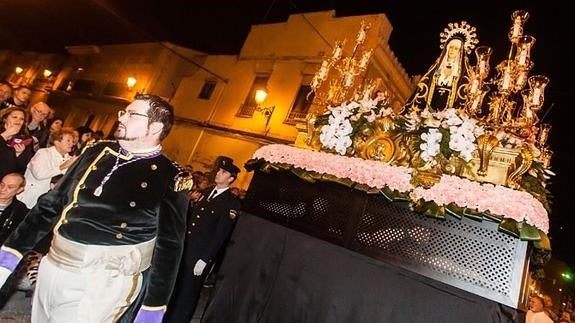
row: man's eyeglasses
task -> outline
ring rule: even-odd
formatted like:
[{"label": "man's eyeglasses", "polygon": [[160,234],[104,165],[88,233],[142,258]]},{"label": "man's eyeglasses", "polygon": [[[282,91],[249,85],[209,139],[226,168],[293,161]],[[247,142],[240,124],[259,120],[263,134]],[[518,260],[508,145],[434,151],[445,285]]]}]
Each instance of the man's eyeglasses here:
[{"label": "man's eyeglasses", "polygon": [[118,118],[120,118],[125,115],[127,114],[128,116],[128,118],[130,118],[134,115],[140,116],[148,118],[148,115],[132,111],[119,110],[118,113]]}]

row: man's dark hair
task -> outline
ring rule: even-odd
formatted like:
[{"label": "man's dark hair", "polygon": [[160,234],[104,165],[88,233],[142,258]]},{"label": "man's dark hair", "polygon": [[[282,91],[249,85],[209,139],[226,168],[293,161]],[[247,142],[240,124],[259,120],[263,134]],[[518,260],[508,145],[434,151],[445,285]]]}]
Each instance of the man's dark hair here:
[{"label": "man's dark hair", "polygon": [[16,172],[12,172],[4,175],[5,176],[1,178],[0,179],[1,180],[5,177],[10,175],[11,176],[15,176],[21,179],[21,183],[19,187],[25,187],[26,185],[26,179],[24,175],[20,173]]},{"label": "man's dark hair", "polygon": [[172,127],[174,120],[174,110],[172,106],[166,101],[160,97],[156,95],[148,94],[138,94],[135,96],[135,100],[141,100],[146,102],[150,107],[147,113],[149,120],[149,125],[153,122],[159,122],[163,124],[163,129],[160,135],[159,139],[162,140],[168,135]]}]

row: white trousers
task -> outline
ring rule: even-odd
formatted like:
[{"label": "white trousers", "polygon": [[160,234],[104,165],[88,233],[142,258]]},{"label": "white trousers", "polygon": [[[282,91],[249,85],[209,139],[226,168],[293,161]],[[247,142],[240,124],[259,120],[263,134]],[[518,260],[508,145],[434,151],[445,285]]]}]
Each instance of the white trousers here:
[{"label": "white trousers", "polygon": [[43,257],[39,267],[37,283],[33,299],[31,323],[100,323],[117,321],[137,296],[142,286],[142,275],[138,273],[132,276],[119,274],[117,270],[100,269],[88,273],[84,272],[73,272],[65,270],[52,263],[47,257]]}]

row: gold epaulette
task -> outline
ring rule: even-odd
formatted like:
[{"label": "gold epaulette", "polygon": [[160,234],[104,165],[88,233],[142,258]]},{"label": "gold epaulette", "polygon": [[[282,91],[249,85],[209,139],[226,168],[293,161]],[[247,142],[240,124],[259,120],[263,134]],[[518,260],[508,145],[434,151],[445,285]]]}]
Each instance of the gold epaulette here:
[{"label": "gold epaulette", "polygon": [[193,178],[191,173],[187,171],[182,169],[180,165],[175,162],[173,162],[174,165],[180,172],[175,176],[174,181],[174,192],[178,192],[186,190],[191,190],[193,186],[194,183]]}]

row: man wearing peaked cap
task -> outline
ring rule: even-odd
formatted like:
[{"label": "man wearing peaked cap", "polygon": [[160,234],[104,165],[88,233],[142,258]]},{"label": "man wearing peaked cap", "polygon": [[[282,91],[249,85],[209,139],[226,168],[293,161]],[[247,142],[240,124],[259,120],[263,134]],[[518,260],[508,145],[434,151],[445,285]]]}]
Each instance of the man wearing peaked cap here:
[{"label": "man wearing peaked cap", "polygon": [[217,170],[214,180],[216,186],[205,189],[196,203],[189,209],[187,231],[184,252],[175,289],[170,301],[164,322],[171,323],[188,323],[192,317],[199,299],[204,280],[208,274],[210,266],[225,245],[232,231],[238,214],[240,210],[240,200],[229,190],[230,186],[235,180],[240,171],[231,158],[224,156],[219,156],[215,163]]},{"label": "man wearing peaked cap", "polygon": [[235,165],[233,163],[233,159],[230,158],[226,156],[219,156],[217,166],[221,169],[223,169],[227,171],[235,177],[240,173],[240,169]]}]

